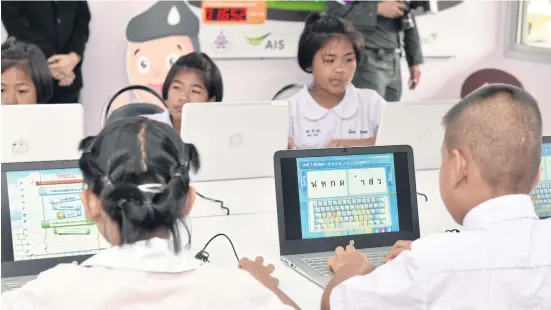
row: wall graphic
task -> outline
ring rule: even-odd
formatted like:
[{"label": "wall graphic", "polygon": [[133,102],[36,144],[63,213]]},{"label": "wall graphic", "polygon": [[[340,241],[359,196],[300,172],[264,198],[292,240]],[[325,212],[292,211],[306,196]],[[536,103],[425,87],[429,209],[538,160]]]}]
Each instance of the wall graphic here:
[{"label": "wall graphic", "polygon": [[[128,77],[128,84],[138,84],[147,85],[161,93],[162,85],[170,67],[178,57],[200,49],[214,58],[295,58],[298,45],[298,40],[304,25],[303,21],[311,11],[326,11],[326,1],[186,1],[153,1],[151,6],[129,20],[126,29],[127,52],[126,59],[126,69]],[[434,47],[438,42],[437,22],[433,21],[434,13],[424,16],[418,16],[418,21],[425,50],[430,54],[435,52]],[[132,102],[152,103],[162,106],[160,102],[149,93],[141,91],[136,91],[131,93],[121,94],[113,104],[112,109]],[[438,1],[438,12],[454,7],[463,1]],[[442,44],[444,52],[436,48],[436,52],[448,56],[453,53],[448,44]]]}]

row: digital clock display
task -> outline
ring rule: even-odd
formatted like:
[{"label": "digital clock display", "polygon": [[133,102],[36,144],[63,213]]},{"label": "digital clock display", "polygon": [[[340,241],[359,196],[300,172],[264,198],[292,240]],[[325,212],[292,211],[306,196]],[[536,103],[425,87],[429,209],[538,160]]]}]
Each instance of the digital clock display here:
[{"label": "digital clock display", "polygon": [[205,20],[208,21],[243,21],[243,22],[247,21],[247,8],[240,8],[230,7],[224,8],[208,7],[204,9],[205,11]]}]

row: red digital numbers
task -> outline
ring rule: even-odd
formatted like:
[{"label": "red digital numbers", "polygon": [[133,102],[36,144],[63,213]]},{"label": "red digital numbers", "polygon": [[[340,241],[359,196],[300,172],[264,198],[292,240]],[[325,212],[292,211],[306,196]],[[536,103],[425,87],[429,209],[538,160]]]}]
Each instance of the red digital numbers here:
[{"label": "red digital numbers", "polygon": [[217,8],[209,7],[205,9],[205,20],[208,21],[246,21],[247,9],[245,8]]}]

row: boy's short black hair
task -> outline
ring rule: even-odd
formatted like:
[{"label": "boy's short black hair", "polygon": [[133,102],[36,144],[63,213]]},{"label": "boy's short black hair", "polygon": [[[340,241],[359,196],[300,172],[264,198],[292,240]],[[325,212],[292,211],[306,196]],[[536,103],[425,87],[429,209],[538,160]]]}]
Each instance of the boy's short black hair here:
[{"label": "boy's short black hair", "polygon": [[360,61],[364,50],[364,41],[363,37],[352,25],[341,18],[326,15],[325,13],[314,12],[309,15],[306,20],[304,29],[299,40],[298,53],[297,57],[300,68],[304,71],[310,73],[309,68],[311,68],[315,53],[326,45],[325,44],[337,36],[342,36],[348,38],[352,44],[357,61]]},{"label": "boy's short black hair", "polygon": [[168,73],[163,85],[162,91],[162,95],[165,100],[167,100],[169,88],[175,76],[180,69],[188,68],[189,69],[195,69],[201,71],[203,75],[203,81],[207,90],[209,98],[215,98],[215,102],[221,102],[223,98],[223,83],[221,74],[219,69],[209,56],[202,52],[192,52],[192,53],[182,56],[173,64]]},{"label": "boy's short black hair", "polygon": [[542,132],[542,116],[536,99],[524,90],[514,86],[502,84],[494,84],[480,88],[470,94],[449,110],[442,122],[446,129],[444,146],[449,151],[462,148],[468,150],[479,169],[483,179],[496,191],[512,193],[527,193],[531,190],[539,169],[541,158]]},{"label": "boy's short black hair", "polygon": [[47,60],[44,54],[39,47],[34,44],[20,41],[13,37],[9,37],[1,46],[1,67],[2,73],[8,69],[14,67],[18,67],[28,72],[35,86],[37,94],[37,103],[47,103],[53,94],[54,82],[50,72]]}]

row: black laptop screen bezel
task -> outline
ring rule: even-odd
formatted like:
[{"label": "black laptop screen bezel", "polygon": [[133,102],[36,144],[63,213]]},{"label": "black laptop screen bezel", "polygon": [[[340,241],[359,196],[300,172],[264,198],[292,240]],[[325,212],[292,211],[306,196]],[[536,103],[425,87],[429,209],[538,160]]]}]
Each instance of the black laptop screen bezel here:
[{"label": "black laptop screen bezel", "polygon": [[[353,238],[356,248],[368,248],[392,246],[397,240],[415,240],[419,238],[420,234],[418,210],[413,152],[412,148],[408,145],[398,145],[396,146],[381,146],[329,149],[307,150],[289,150],[279,151],[274,154],[274,168],[276,192],[277,210],[280,251],[280,255],[288,255],[314,253],[332,251],[339,246],[346,246]],[[286,227],[284,201],[284,191],[282,165],[282,160],[310,157],[320,157],[335,156],[388,154],[405,153],[407,160],[407,170],[409,181],[409,193],[411,205],[411,212],[412,230],[361,235],[353,237],[347,236],[331,237],[312,239],[306,239],[288,240],[286,233]]]},{"label": "black laptop screen bezel", "polygon": [[14,171],[46,170],[55,169],[79,168],[77,160],[64,160],[60,161],[25,162],[15,163],[2,163],[1,168],[1,265],[1,277],[4,278],[35,275],[62,263],[81,263],[93,255],[88,255],[70,256],[53,258],[29,260],[14,261],[10,211],[6,173]]}]

